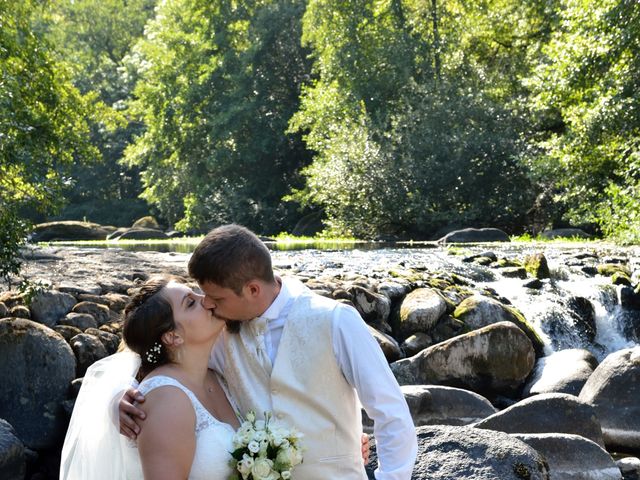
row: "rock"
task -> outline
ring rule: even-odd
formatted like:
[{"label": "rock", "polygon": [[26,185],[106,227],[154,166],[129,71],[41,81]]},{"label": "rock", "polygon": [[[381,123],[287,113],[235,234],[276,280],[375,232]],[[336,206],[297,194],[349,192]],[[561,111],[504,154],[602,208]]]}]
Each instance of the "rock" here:
[{"label": "rock", "polygon": [[572,296],[566,302],[566,307],[570,312],[574,325],[574,330],[578,335],[582,339],[588,343],[593,343],[597,332],[596,330],[595,309],[590,301],[584,297]]},{"label": "rock", "polygon": [[631,279],[630,279],[629,275],[628,275],[623,272],[617,271],[611,277],[611,283],[615,285],[623,285],[631,287],[632,285]]},{"label": "rock", "polygon": [[523,287],[538,290],[542,288],[544,284],[543,283],[540,279],[534,278],[523,283]]},{"label": "rock", "polygon": [[75,313],[82,313],[92,315],[96,321],[98,325],[102,325],[110,322],[111,320],[109,309],[107,306],[91,302],[84,301],[75,305],[72,310]]},{"label": "rock", "polygon": [[477,260],[481,259],[486,259],[489,263],[496,262],[498,259],[496,254],[492,251],[485,251],[480,253],[467,256],[462,259],[463,262],[467,263],[471,262],[475,262],[481,264],[487,264],[483,261],[485,260],[479,261]]},{"label": "rock", "polygon": [[368,325],[367,326],[373,337],[375,338],[382,350],[388,362],[393,362],[403,357],[401,349],[396,340],[392,337],[383,333]]},{"label": "rock", "polygon": [[417,332],[417,333],[409,337],[402,343],[401,347],[404,351],[407,356],[412,356],[424,349],[430,346],[434,343],[430,336],[422,332]]},{"label": "rock", "polygon": [[134,239],[140,240],[153,239],[166,239],[167,235],[163,232],[159,230],[144,228],[131,228],[121,233],[117,240]]},{"label": "rock", "polygon": [[438,240],[439,243],[459,243],[494,242],[510,242],[509,236],[503,231],[496,228],[484,228],[480,229],[470,228],[458,230],[449,233]]},{"label": "rock", "polygon": [[108,354],[104,346],[100,340],[94,336],[85,333],[81,333],[72,338],[70,342],[71,347],[75,355],[77,364],[76,377],[83,377],[86,372],[87,368],[97,361],[109,355]]},{"label": "rock", "polygon": [[435,325],[440,318],[446,311],[446,302],[435,290],[426,288],[418,288],[407,295],[403,300],[400,306],[400,329],[401,335],[406,336],[419,332],[428,333]]},{"label": "rock", "polygon": [[621,471],[623,480],[640,480],[640,460],[636,457],[626,457],[618,460],[616,464]]},{"label": "rock", "polygon": [[392,363],[390,367],[401,385],[414,384],[438,384],[462,388],[490,396],[496,394],[512,395],[520,388],[534,366],[535,354],[530,341],[522,331],[510,322],[500,322],[454,338],[428,348],[409,358]]},{"label": "rock", "polygon": [[618,302],[622,307],[633,310],[640,310],[640,287],[635,290],[628,286],[621,285],[617,287]]},{"label": "rock", "polygon": [[152,216],[146,216],[137,220],[133,223],[132,228],[140,228],[160,230],[161,228],[158,223],[156,219]]},{"label": "rock", "polygon": [[104,240],[109,233],[109,230],[98,224],[88,222],[72,221],[59,221],[55,222],[43,223],[35,226],[32,238],[33,243],[57,240],[66,240],[70,241],[81,240]]},{"label": "rock", "polygon": [[34,296],[30,306],[31,311],[34,321],[41,323],[47,326],[52,327],[71,310],[76,303],[76,298],[72,295],[54,290],[43,291]]},{"label": "rock", "polygon": [[578,228],[561,228],[559,229],[554,229],[545,231],[540,234],[541,237],[547,239],[552,239],[565,238],[569,239],[574,238],[582,238],[586,239],[591,238],[591,235]]},{"label": "rock", "polygon": [[579,396],[580,400],[593,406],[600,421],[606,446],[610,449],[640,451],[640,346],[622,350],[610,354],[603,360],[586,382]]},{"label": "rock", "polygon": [[410,287],[408,285],[396,282],[386,281],[378,284],[377,289],[377,293],[385,296],[392,302],[398,301],[403,297],[410,291]]},{"label": "rock", "polygon": [[526,269],[523,267],[505,267],[500,270],[500,272],[504,277],[509,278],[527,279],[528,277]]},{"label": "rock", "polygon": [[352,285],[345,290],[351,297],[353,304],[365,321],[370,324],[380,327],[381,330],[386,330],[387,321],[390,313],[391,303],[388,298],[380,294],[372,292],[367,289],[357,285]]},{"label": "rock", "polygon": [[120,345],[121,341],[120,337],[116,334],[99,329],[89,328],[83,332],[94,336],[100,340],[109,355],[116,353]]},{"label": "rock", "polygon": [[58,290],[61,292],[68,293],[76,296],[80,294],[92,294],[97,295],[102,292],[102,288],[96,284],[86,283],[79,285],[69,282],[61,282],[58,286]]},{"label": "rock", "polygon": [[53,327],[53,330],[62,335],[65,340],[68,344],[75,335],[82,333],[80,329],[76,327],[68,325],[57,325]]},{"label": "rock", "polygon": [[0,475],[3,480],[24,480],[26,472],[26,459],[24,446],[20,439],[16,436],[16,432],[10,424],[4,420],[0,418]]},{"label": "rock", "polygon": [[524,264],[526,271],[532,276],[538,279],[550,278],[550,272],[547,261],[546,256],[542,253],[537,253],[529,255],[525,256]]},{"label": "rock", "polygon": [[429,425],[467,425],[478,421],[496,413],[496,410],[487,399],[473,392],[467,390],[444,386],[430,385],[413,385],[401,387],[416,426]]},{"label": "rock", "polygon": [[583,437],[577,435],[561,434],[551,434],[514,434],[514,436],[530,446],[542,455],[548,463],[550,478],[557,480],[575,480],[579,479],[598,480],[622,480],[621,471],[606,450],[597,444]]},{"label": "rock", "polygon": [[507,321],[513,323],[525,333],[531,342],[538,357],[543,355],[544,351],[544,343],[532,326],[527,322],[523,315],[514,308],[503,304],[487,296],[476,294],[466,299],[458,305],[453,314],[455,318],[462,321],[469,329],[474,330],[495,323]]},{"label": "rock", "polygon": [[48,328],[38,323],[23,319],[9,318],[0,321],[0,401],[0,417],[8,421],[14,428],[19,438],[31,449],[44,449],[58,446],[66,429],[65,419],[59,405],[66,397],[69,384],[75,376],[76,363],[72,350],[60,335]]},{"label": "rock", "polygon": [[608,263],[600,264],[596,266],[598,274],[606,276],[612,276],[617,273],[621,273],[630,277],[631,273],[628,266],[615,262],[617,263]]},{"label": "rock", "polygon": [[9,310],[3,302],[0,302],[0,319],[7,317],[9,313]]},{"label": "rock", "polygon": [[25,319],[29,319],[31,318],[31,314],[29,308],[23,305],[17,305],[13,307],[12,307],[9,312],[9,317],[21,318]]},{"label": "rock", "polygon": [[568,349],[555,352],[548,356],[540,358],[537,362],[533,372],[523,390],[523,397],[545,393],[564,393],[578,396],[583,386],[598,364],[597,360],[589,350],[579,349]]},{"label": "rock", "polygon": [[441,317],[431,331],[430,335],[433,340],[433,343],[439,343],[455,337],[463,333],[468,332],[466,325],[461,321],[450,315],[446,315]]},{"label": "rock", "polygon": [[97,328],[98,326],[97,322],[93,316],[89,314],[83,313],[79,313],[71,312],[59,321],[59,325],[75,327],[82,331],[84,331],[89,328]]},{"label": "rock", "polygon": [[418,454],[411,480],[458,480],[462,479],[485,480],[549,480],[548,468],[543,457],[525,443],[502,432],[484,431],[464,426],[423,426],[416,429],[418,440]]},{"label": "rock", "polygon": [[521,401],[475,424],[476,428],[495,430],[511,433],[562,433],[580,435],[604,447],[602,431],[593,407],[581,401],[574,395],[551,393],[537,395]]}]

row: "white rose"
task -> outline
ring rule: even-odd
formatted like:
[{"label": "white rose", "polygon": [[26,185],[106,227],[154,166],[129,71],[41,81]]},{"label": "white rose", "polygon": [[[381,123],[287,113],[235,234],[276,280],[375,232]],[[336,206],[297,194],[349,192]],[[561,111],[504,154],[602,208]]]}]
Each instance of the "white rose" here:
[{"label": "white rose", "polygon": [[252,422],[255,421],[255,414],[253,411],[249,411],[247,414],[246,418],[248,422]]},{"label": "white rose", "polygon": [[291,477],[291,472],[287,470],[281,472],[281,476],[283,480],[289,480]]},{"label": "white rose", "polygon": [[254,441],[250,441],[248,444],[247,448],[253,453],[257,453],[260,449],[260,445],[258,442]]},{"label": "white rose", "polygon": [[237,469],[242,476],[244,478],[248,477],[254,464],[254,459],[244,453],[242,460],[237,463]]},{"label": "white rose", "polygon": [[254,433],[253,439],[259,442],[267,438],[267,435],[265,431],[258,431]]},{"label": "white rose", "polygon": [[255,461],[251,470],[252,475],[255,480],[259,480],[264,479],[269,477],[272,471],[273,462],[271,460],[264,458],[260,458]]}]

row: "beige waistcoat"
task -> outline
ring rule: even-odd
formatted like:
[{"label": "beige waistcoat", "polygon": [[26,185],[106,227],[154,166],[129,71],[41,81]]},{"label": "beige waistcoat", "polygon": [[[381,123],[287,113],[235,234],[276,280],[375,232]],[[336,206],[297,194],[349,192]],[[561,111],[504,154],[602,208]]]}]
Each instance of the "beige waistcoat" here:
[{"label": "beige waistcoat", "polygon": [[332,341],[332,318],[337,302],[311,293],[306,293],[294,299],[286,320],[273,368],[265,368],[257,359],[256,351],[260,346],[251,325],[243,325],[239,334],[224,333],[225,351],[224,375],[229,388],[243,415],[253,409],[260,418],[265,411],[272,411],[276,418],[304,433],[303,444],[305,448],[303,463],[294,469],[293,480],[362,480],[366,478],[360,451],[360,441],[362,429],[360,409],[355,390],[347,383],[335,358]]}]

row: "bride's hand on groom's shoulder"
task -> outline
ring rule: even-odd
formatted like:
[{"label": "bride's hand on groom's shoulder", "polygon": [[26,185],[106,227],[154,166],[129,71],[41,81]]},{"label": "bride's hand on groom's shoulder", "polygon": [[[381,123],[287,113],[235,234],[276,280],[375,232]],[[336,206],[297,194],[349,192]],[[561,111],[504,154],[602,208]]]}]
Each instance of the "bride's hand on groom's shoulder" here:
[{"label": "bride's hand on groom's shoulder", "polygon": [[369,459],[370,447],[369,440],[369,436],[365,433],[363,433],[361,439],[361,450],[364,466],[368,465]]},{"label": "bride's hand on groom's shoulder", "polygon": [[138,419],[143,420],[145,417],[145,413],[134,405],[134,402],[140,403],[144,402],[145,398],[138,390],[131,388],[126,390],[119,402],[118,407],[120,431],[121,434],[133,440],[135,440],[140,431],[140,427],[138,424]]}]

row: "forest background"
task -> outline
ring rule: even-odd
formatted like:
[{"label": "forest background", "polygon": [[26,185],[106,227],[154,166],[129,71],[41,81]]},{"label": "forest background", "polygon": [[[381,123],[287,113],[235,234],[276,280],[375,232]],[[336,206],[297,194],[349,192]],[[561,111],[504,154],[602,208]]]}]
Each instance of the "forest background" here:
[{"label": "forest background", "polygon": [[150,211],[169,229],[200,233],[219,223],[238,222],[264,234],[290,232],[301,217],[321,227],[327,234],[363,238],[430,238],[450,226],[495,226],[514,234],[570,225],[628,244],[640,241],[640,2],[633,0],[0,0],[0,257],[7,263],[27,233],[29,224],[54,219],[77,219],[125,227]]}]

